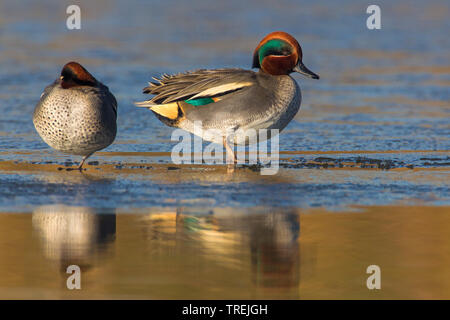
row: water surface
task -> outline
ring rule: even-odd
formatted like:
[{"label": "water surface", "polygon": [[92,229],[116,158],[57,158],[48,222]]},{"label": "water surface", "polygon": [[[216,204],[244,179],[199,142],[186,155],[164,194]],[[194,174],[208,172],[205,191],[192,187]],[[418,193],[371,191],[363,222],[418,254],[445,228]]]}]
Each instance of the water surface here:
[{"label": "water surface", "polygon": [[[0,298],[36,298],[241,299],[262,298],[285,299],[324,298],[450,298],[449,245],[448,240],[450,208],[449,176],[450,166],[450,80],[449,5],[442,1],[378,1],[382,11],[382,30],[371,31],[366,28],[366,4],[356,1],[321,1],[317,2],[279,1],[174,2],[158,1],[79,1],[82,12],[82,30],[66,30],[65,1],[1,1],[0,7]],[[134,107],[133,102],[148,98],[140,92],[152,76],[202,68],[236,67],[249,68],[255,46],[265,34],[279,29],[293,34],[302,44],[305,65],[322,77],[317,81],[293,75],[302,88],[303,102],[299,113],[280,135],[280,170],[274,176],[261,176],[258,166],[240,165],[232,175],[221,165],[173,165],[169,154],[176,143],[170,140],[172,129],[162,125],[151,112]],[[36,133],[30,117],[44,87],[57,77],[62,66],[72,59],[80,62],[112,91],[118,100],[118,134],[114,144],[91,157],[83,173],[66,170],[77,165],[79,158],[52,151]],[[67,291],[65,269],[72,263],[82,268],[82,291]],[[366,288],[366,268],[373,263],[382,269],[382,290],[372,292]]]}]

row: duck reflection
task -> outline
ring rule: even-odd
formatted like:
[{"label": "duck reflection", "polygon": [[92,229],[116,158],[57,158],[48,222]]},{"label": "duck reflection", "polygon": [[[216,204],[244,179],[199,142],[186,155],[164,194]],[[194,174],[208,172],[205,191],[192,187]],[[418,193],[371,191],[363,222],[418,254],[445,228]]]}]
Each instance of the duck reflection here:
[{"label": "duck reflection", "polygon": [[245,282],[249,276],[255,287],[277,289],[298,288],[300,281],[300,257],[299,242],[300,224],[299,213],[295,210],[272,209],[248,210],[221,209],[217,208],[209,212],[199,212],[191,208],[178,208],[176,212],[164,212],[152,214],[145,218],[146,222],[142,225],[147,240],[152,241],[154,248],[163,245],[169,250],[181,250],[197,255],[201,261],[205,259],[231,270],[235,270],[237,275]]},{"label": "duck reflection", "polygon": [[294,212],[272,212],[255,220],[249,226],[249,231],[251,254],[251,260],[253,281],[259,286],[266,287],[295,287],[299,285],[300,279],[300,265],[299,240],[300,222],[298,213]]},{"label": "duck reflection", "polygon": [[59,264],[61,272],[65,273],[68,265],[77,265],[84,271],[88,270],[96,264],[98,260],[103,258],[109,244],[115,241],[116,227],[116,216],[114,212],[102,211],[87,207],[80,207],[61,205],[48,205],[39,207],[33,211],[32,218],[32,224],[34,232],[39,237],[44,255],[46,258]]}]

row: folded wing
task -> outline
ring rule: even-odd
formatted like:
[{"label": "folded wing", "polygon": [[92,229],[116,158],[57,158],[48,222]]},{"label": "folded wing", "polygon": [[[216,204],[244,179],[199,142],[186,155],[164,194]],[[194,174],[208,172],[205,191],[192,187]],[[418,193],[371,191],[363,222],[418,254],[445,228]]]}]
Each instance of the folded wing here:
[{"label": "folded wing", "polygon": [[143,93],[156,95],[149,100],[137,105],[149,107],[147,106],[158,104],[165,104],[173,102],[182,101],[188,102],[194,100],[209,98],[220,97],[232,92],[254,85],[256,81],[255,72],[241,69],[216,69],[214,70],[199,70],[191,72],[173,75],[163,75],[160,79],[152,78],[157,82],[150,82],[148,87],[144,88]]}]

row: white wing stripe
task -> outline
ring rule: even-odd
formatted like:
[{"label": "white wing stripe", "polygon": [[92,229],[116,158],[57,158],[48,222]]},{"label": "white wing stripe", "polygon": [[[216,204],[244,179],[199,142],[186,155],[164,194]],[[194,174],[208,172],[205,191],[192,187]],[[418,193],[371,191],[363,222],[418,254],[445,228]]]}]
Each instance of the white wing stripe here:
[{"label": "white wing stripe", "polygon": [[195,95],[189,99],[187,100],[192,100],[197,98],[200,97],[205,97],[212,96],[230,91],[236,90],[247,86],[250,86],[254,83],[250,82],[242,82],[236,83],[230,83],[210,88],[199,93]]}]

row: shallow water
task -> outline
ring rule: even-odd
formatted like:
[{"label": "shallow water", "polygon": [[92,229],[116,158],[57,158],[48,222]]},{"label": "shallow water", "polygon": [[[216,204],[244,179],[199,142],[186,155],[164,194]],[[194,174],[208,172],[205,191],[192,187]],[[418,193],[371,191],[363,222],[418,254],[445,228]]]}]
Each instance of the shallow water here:
[{"label": "shallow water", "polygon": [[[0,296],[4,298],[84,298],[211,299],[284,299],[351,298],[355,299],[448,298],[450,293],[450,280],[448,272],[450,242],[448,235],[450,223],[449,209],[442,207],[358,207],[349,212],[331,213],[320,209],[312,210],[261,208],[241,209],[231,208],[187,209],[146,208],[134,213],[110,210],[51,205],[36,207],[31,214],[0,214],[0,253],[1,261]],[[379,265],[382,273],[381,290],[371,291],[366,288],[366,268],[373,264]],[[81,290],[69,291],[66,286],[67,277],[66,268],[74,263],[82,269]]]},{"label": "shallow water", "polygon": [[[0,250],[0,298],[393,298],[450,298],[448,234],[450,210],[449,172],[450,168],[450,41],[445,31],[450,29],[448,4],[441,1],[382,1],[382,30],[370,31],[365,27],[365,5],[358,1],[300,3],[296,1],[228,1],[215,4],[197,1],[187,3],[128,1],[81,1],[82,30],[70,31],[65,28],[66,4],[54,1],[23,1],[19,3],[10,0],[0,2]],[[322,77],[317,81],[293,75],[302,88],[303,100],[299,114],[280,135],[280,170],[275,176],[261,176],[258,166],[240,165],[232,175],[221,165],[174,165],[170,159],[172,130],[162,125],[151,112],[134,107],[133,102],[147,98],[140,92],[152,76],[201,68],[234,67],[249,68],[254,47],[265,34],[278,28],[292,33],[302,44],[305,65]],[[84,172],[66,171],[77,164],[79,158],[52,151],[37,135],[30,117],[44,87],[57,77],[62,65],[71,59],[79,61],[114,93],[119,103],[118,134],[114,144],[90,158]],[[70,291],[65,288],[66,266],[79,263],[83,272],[82,291]],[[371,264],[381,265],[382,291],[367,290],[365,268]]]}]

